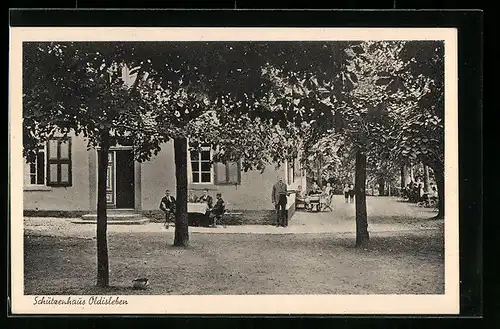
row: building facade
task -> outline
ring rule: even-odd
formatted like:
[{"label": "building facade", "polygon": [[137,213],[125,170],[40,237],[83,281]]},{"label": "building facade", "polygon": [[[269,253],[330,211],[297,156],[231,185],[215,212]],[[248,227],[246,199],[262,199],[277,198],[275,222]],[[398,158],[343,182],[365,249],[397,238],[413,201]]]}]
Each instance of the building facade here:
[{"label": "building facade", "polygon": [[[87,142],[82,137],[71,135],[67,139],[59,138],[50,141],[39,151],[36,162],[24,165],[24,211],[91,212],[97,211],[97,150],[87,150]],[[305,178],[297,163],[292,164],[286,163],[279,168],[268,166],[263,172],[257,171],[243,172],[239,163],[235,162],[226,164],[220,163],[211,164],[212,151],[208,148],[203,148],[201,152],[188,152],[188,189],[198,195],[207,188],[211,195],[220,192],[231,209],[235,211],[272,211],[271,194],[272,186],[280,175],[292,190],[302,185],[305,189]],[[115,147],[111,149],[108,160],[107,200],[109,209],[132,210],[136,212],[157,211],[160,200],[168,188],[175,197],[175,170],[173,142],[163,144],[160,153],[148,161],[141,163],[133,160],[133,148],[129,146]],[[294,208],[295,194],[290,194],[288,208]]]}]

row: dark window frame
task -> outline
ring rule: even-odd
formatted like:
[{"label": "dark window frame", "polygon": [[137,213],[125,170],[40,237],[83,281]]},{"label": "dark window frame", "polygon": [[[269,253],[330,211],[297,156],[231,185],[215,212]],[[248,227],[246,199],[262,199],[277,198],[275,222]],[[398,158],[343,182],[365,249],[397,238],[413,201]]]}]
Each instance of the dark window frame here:
[{"label": "dark window frame", "polygon": [[37,154],[34,162],[29,162],[29,185],[34,186],[46,186],[46,151],[44,147],[40,147],[37,152]]},{"label": "dark window frame", "polygon": [[[214,184],[215,178],[215,169],[212,164],[212,160],[213,154],[210,145],[204,144],[200,146],[202,150],[196,150],[190,151],[190,157],[191,175],[190,179],[192,184],[210,185]],[[209,160],[202,160],[202,152],[206,152],[209,151]],[[210,179],[207,183],[202,181],[203,174],[210,174]],[[202,170],[202,163],[208,163],[210,167],[210,171]],[[193,167],[192,163],[198,163],[198,170],[193,170]],[[193,178],[194,173],[198,176],[199,181],[195,182]],[[196,152],[197,158],[193,161],[193,152]]]},{"label": "dark window frame", "polygon": [[[72,186],[72,141],[70,137],[55,137],[50,139],[47,143],[46,152],[46,164],[47,168],[46,173],[46,185],[52,187],[67,187]],[[51,159],[50,147],[49,143],[52,141],[57,141],[57,154],[55,159]],[[62,174],[61,165],[66,163],[68,166],[68,182],[63,182],[61,178]],[[68,143],[68,155],[67,159],[61,159],[61,144]],[[53,164],[57,165],[57,176],[56,181],[52,182],[50,179],[51,177],[51,165],[55,165]]]}]

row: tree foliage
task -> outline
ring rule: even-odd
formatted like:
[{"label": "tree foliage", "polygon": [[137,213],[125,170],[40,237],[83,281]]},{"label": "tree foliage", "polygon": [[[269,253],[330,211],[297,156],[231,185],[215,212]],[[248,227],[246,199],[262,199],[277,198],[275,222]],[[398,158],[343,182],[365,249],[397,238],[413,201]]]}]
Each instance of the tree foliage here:
[{"label": "tree foliage", "polygon": [[28,161],[32,160],[39,145],[58,133],[67,134],[71,131],[86,138],[89,148],[100,146],[103,130],[110,133],[110,146],[134,142],[137,160],[146,160],[154,153],[158,153],[161,140],[150,122],[144,101],[137,89],[143,82],[143,73],[131,86],[123,83],[123,69],[140,63],[129,53],[133,53],[133,46],[129,44],[81,43],[26,43],[23,50],[23,136],[24,154]]}]

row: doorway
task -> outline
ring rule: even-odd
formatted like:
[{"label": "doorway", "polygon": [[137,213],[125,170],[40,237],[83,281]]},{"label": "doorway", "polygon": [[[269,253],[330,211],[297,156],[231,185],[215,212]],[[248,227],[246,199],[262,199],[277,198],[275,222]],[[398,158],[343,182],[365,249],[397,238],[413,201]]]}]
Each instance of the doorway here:
[{"label": "doorway", "polygon": [[134,209],[135,203],[135,170],[134,165],[135,163],[132,150],[111,150],[109,154],[108,171],[107,196],[108,208],[125,209]]}]

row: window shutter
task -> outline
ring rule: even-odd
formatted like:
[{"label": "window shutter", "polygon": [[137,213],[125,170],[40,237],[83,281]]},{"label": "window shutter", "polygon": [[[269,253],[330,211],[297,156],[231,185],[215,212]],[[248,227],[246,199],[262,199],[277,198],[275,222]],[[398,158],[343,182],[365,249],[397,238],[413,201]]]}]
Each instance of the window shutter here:
[{"label": "window shutter", "polygon": [[226,166],[227,168],[227,175],[228,177],[227,182],[231,184],[239,184],[240,182],[240,167],[238,162],[228,162]]},{"label": "window shutter", "polygon": [[214,172],[215,180],[216,184],[225,184],[226,182],[227,177],[226,174],[226,167],[224,163],[216,162],[218,163],[214,163]]},{"label": "window shutter", "polygon": [[56,138],[58,139],[49,140],[47,148],[47,186],[72,186],[72,173],[71,150],[71,139],[67,138]]}]

